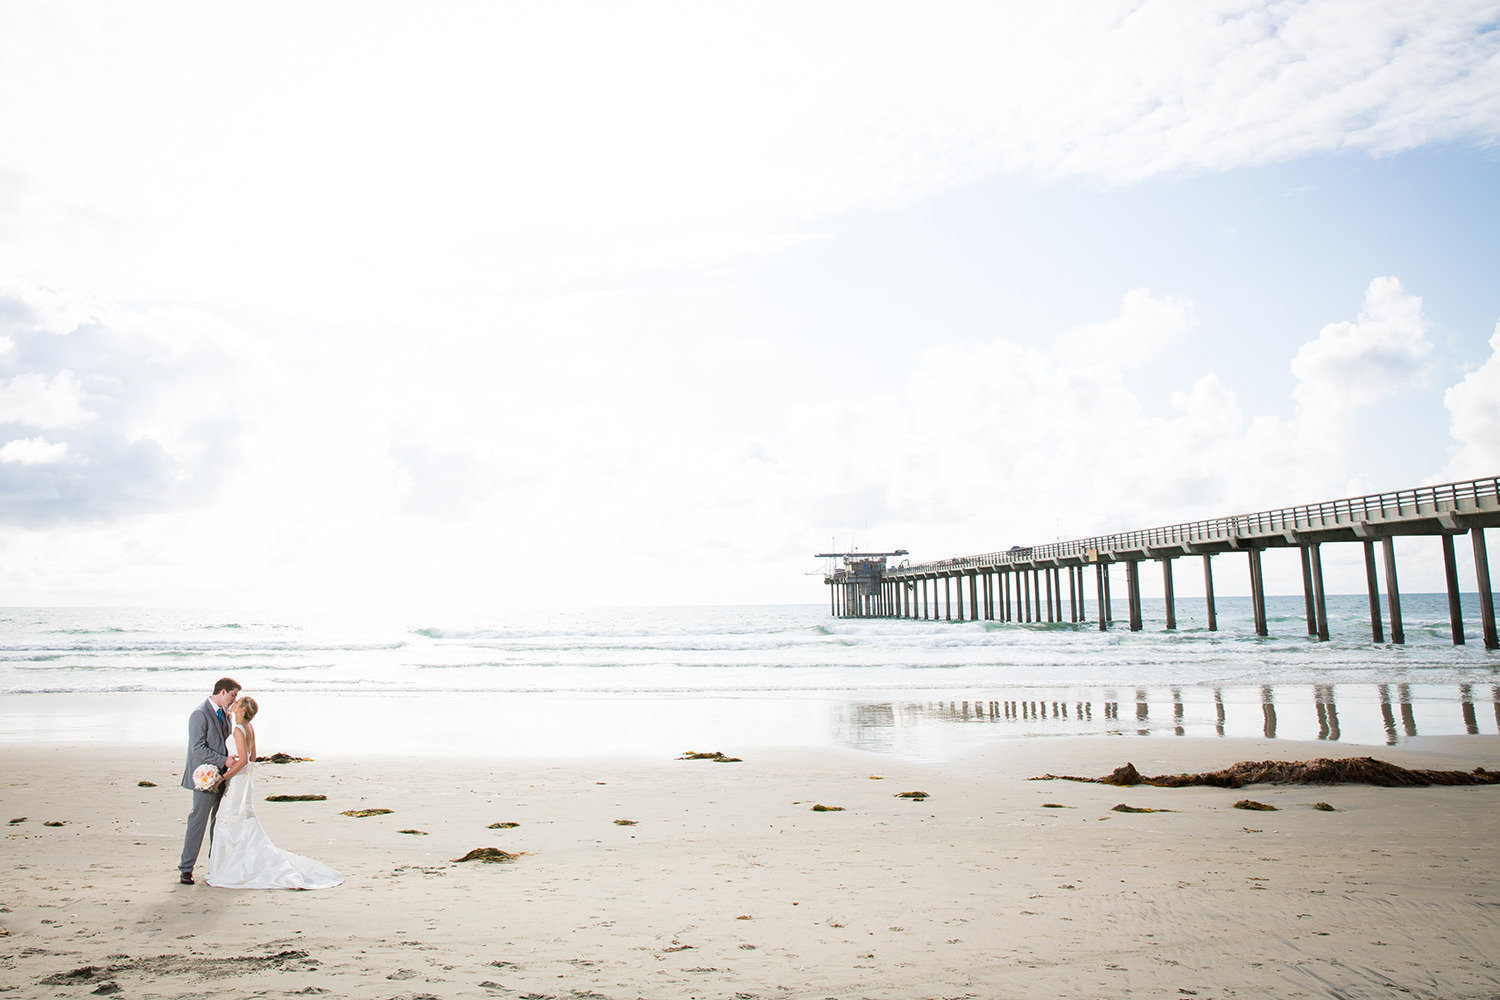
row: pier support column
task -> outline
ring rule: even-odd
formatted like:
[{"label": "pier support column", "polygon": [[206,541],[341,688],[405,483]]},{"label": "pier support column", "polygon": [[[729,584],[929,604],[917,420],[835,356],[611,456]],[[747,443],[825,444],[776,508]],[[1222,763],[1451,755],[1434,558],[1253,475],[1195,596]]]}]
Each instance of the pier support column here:
[{"label": "pier support column", "polygon": [[1386,580],[1388,604],[1390,613],[1391,633],[1392,642],[1396,644],[1404,644],[1404,632],[1402,620],[1393,539],[1387,535],[1382,541]]},{"label": "pier support column", "polygon": [[1320,544],[1312,543],[1308,548],[1314,592],[1317,633],[1318,640],[1324,642],[1329,641],[1329,633],[1323,572],[1321,563]]},{"label": "pier support column", "polygon": [[1021,580],[1021,622],[1026,623],[1031,623],[1031,591],[1032,583],[1030,571],[1022,570],[1020,574]]},{"label": "pier support column", "polygon": [[1140,631],[1143,626],[1140,610],[1139,595],[1139,562],[1133,559],[1126,561],[1127,585],[1127,601],[1129,609],[1129,631]]},{"label": "pier support column", "polygon": [[968,575],[970,592],[970,621],[979,619],[978,585],[977,572],[970,572]]},{"label": "pier support column", "polygon": [[1464,644],[1465,640],[1454,546],[1452,535],[1444,534],[1441,539],[1444,561],[1446,585],[1450,617],[1452,640],[1455,645]]},{"label": "pier support column", "polygon": [[1166,622],[1166,630],[1176,630],[1175,600],[1172,564],[1172,559],[1166,558],[1162,560]]},{"label": "pier support column", "polygon": [[1384,643],[1384,633],[1379,601],[1379,592],[1373,542],[1365,540],[1363,543],[1373,642]]},{"label": "pier support column", "polygon": [[1106,603],[1106,565],[1101,561],[1096,564],[1096,583],[1098,626],[1101,631],[1107,630]]},{"label": "pier support column", "polygon": [[1044,569],[1042,573],[1045,579],[1046,605],[1046,621],[1051,624],[1054,620],[1054,591],[1052,573],[1050,569]]},{"label": "pier support column", "polygon": [[1112,624],[1113,620],[1112,606],[1111,583],[1110,574],[1108,568],[1108,564],[1105,564],[1105,570],[1103,579],[1104,585],[1104,605],[1103,614],[1106,622]]},{"label": "pier support column", "polygon": [[1217,631],[1216,608],[1213,585],[1211,555],[1206,553],[1202,555],[1205,585],[1205,594],[1208,628],[1212,631]]},{"label": "pier support column", "polygon": [[1304,592],[1305,612],[1308,634],[1314,636],[1317,632],[1317,618],[1312,579],[1310,551],[1307,545],[1299,546]]},{"label": "pier support column", "polygon": [[953,608],[951,582],[951,575],[945,574],[942,577],[943,583],[944,605],[944,620],[951,621]]},{"label": "pier support column", "polygon": [[965,613],[964,608],[964,596],[963,592],[964,578],[962,573],[954,574],[954,580],[957,599],[957,610],[956,619],[960,621],[964,620]]},{"label": "pier support column", "polygon": [[1077,581],[1078,569],[1069,565],[1068,570],[1070,622],[1075,625],[1078,621],[1078,585]]},{"label": "pier support column", "polygon": [[1252,547],[1248,552],[1248,557],[1256,635],[1264,637],[1268,635],[1260,551]]},{"label": "pier support column", "polygon": [[1477,585],[1481,615],[1484,645],[1487,650],[1494,650],[1500,647],[1500,642],[1497,638],[1496,620],[1492,587],[1483,528],[1476,525],[1470,532],[1473,546]]},{"label": "pier support column", "polygon": [[1058,567],[1053,567],[1051,571],[1053,582],[1053,591],[1056,608],[1056,621],[1060,623],[1063,619],[1062,604],[1062,592],[1061,569]]}]

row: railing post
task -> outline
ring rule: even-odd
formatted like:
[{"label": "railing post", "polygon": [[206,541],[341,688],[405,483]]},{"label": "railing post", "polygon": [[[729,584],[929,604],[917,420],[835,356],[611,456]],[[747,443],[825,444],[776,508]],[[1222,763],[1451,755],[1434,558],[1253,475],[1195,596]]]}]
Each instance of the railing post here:
[{"label": "railing post", "polygon": [[1452,640],[1455,645],[1464,644],[1465,640],[1453,537],[1449,534],[1442,534],[1441,539],[1444,561],[1446,586],[1449,606]]}]

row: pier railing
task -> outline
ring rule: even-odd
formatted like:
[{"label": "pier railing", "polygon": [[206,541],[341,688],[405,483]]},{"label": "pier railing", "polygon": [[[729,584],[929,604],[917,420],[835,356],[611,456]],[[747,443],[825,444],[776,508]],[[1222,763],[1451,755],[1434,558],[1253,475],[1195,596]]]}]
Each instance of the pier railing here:
[{"label": "pier railing", "polygon": [[1057,542],[915,564],[901,569],[914,573],[969,570],[1060,559],[1084,559],[1092,553],[1106,554],[1176,545],[1191,545],[1282,533],[1344,527],[1404,517],[1433,517],[1448,513],[1460,514],[1500,509],[1500,477],[1493,477],[1368,495]]}]

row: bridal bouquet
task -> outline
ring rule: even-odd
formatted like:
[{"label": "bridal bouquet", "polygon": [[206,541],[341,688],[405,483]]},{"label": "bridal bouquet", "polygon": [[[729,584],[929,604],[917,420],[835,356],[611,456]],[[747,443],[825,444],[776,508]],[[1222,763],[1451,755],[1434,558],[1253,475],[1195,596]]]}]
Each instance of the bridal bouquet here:
[{"label": "bridal bouquet", "polygon": [[195,788],[201,791],[209,791],[213,789],[220,776],[219,770],[210,764],[203,764],[194,770],[192,778]]}]

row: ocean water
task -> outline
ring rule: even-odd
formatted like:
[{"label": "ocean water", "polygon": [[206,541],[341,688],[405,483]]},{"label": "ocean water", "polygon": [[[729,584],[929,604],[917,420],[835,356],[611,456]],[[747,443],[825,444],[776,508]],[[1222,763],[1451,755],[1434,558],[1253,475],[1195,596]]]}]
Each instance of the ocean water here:
[{"label": "ocean water", "polygon": [[1121,601],[1107,633],[1093,625],[832,619],[826,606],[792,606],[438,611],[357,609],[210,611],[147,609],[0,609],[0,742],[167,743],[178,742],[186,713],[220,676],[232,676],[262,703],[261,733],[287,751],[603,755],[760,746],[841,746],[917,759],[948,758],[989,739],[1114,733],[1122,737],[1252,736],[1394,746],[1418,736],[1500,732],[1500,654],[1481,647],[1476,596],[1465,598],[1466,645],[1452,645],[1445,595],[1402,595],[1406,645],[1372,644],[1366,597],[1330,597],[1330,643],[1309,639],[1301,596],[1268,598],[1270,637],[1254,636],[1248,599],[1219,598],[1219,631],[1207,631],[1200,602],[1178,600],[1179,629],[1165,632],[1162,602],[1144,601],[1145,629],[1129,633]]}]

